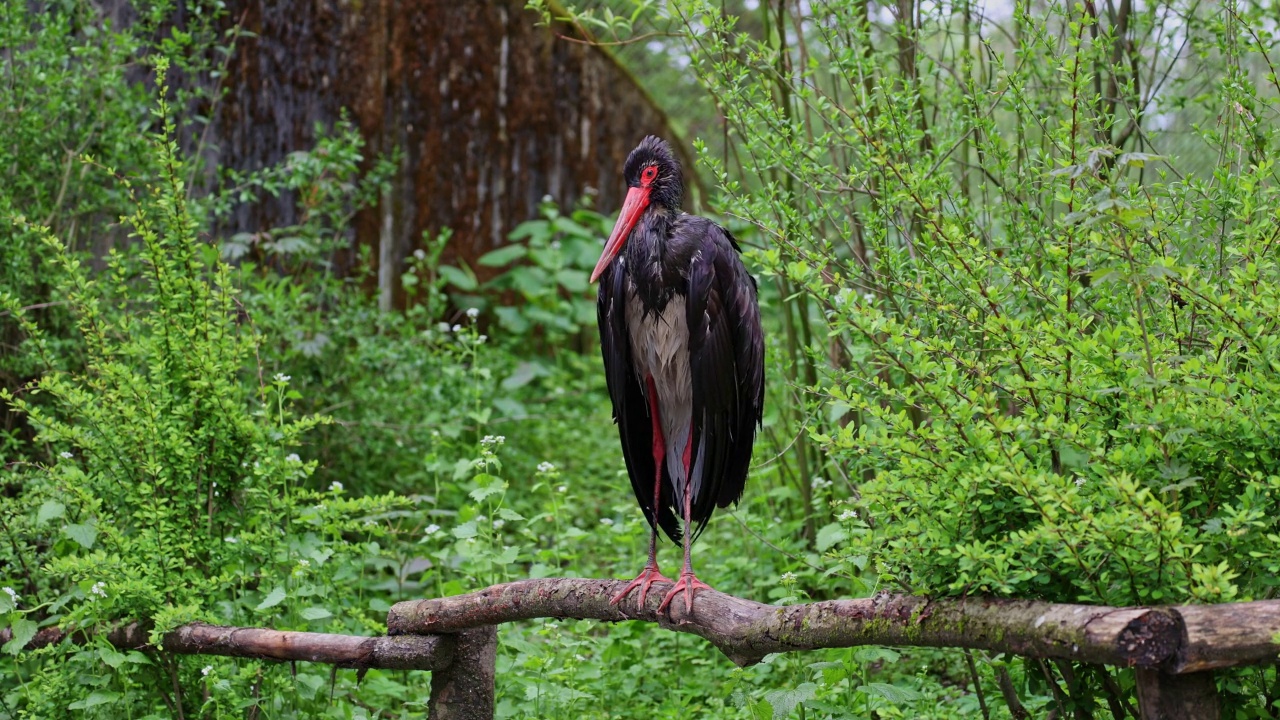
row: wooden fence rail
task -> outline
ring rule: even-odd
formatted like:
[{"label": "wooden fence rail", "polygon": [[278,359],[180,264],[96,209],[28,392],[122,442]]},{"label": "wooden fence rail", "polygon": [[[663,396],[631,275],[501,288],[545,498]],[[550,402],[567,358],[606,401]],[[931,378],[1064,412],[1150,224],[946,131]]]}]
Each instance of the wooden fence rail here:
[{"label": "wooden fence rail", "polygon": [[[713,591],[699,591],[692,612],[673,602],[670,615],[656,612],[663,592],[655,588],[641,607],[633,595],[616,607],[608,602],[626,581],[589,579],[543,579],[518,581],[459,596],[398,603],[388,614],[389,637],[376,638],[191,624],[165,635],[163,650],[183,654],[213,654],[276,660],[302,660],[355,668],[424,669],[433,671],[429,717],[435,720],[487,720],[492,717],[497,624],[541,618],[649,621],[669,630],[702,636],[738,665],[755,664],[769,653],[869,645],[971,648],[1017,655],[1137,668],[1139,705],[1143,720],[1216,720],[1218,713],[1212,670],[1242,664],[1276,662],[1280,657],[1280,600],[1200,606],[1122,608],[983,598],[930,598],[885,594],[869,598],[774,607]],[[121,648],[146,645],[146,634],[133,623],[109,633],[109,640]],[[67,635],[56,629],[45,629],[29,643],[28,649],[60,641]]]}]

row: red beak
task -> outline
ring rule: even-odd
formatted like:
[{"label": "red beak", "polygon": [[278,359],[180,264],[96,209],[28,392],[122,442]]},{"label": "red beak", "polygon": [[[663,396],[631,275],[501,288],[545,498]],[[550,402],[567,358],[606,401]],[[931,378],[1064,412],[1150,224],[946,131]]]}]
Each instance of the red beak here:
[{"label": "red beak", "polygon": [[628,192],[618,218],[601,256],[590,278],[590,282],[594,283],[609,265],[621,249],[639,218],[649,204],[650,188],[631,187]]}]

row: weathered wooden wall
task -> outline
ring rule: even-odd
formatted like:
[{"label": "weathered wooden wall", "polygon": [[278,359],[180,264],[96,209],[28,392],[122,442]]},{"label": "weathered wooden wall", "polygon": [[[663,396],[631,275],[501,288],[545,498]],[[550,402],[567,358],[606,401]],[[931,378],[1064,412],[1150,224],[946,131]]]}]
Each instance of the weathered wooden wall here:
[{"label": "weathered wooden wall", "polygon": [[[517,224],[536,215],[538,202],[547,195],[568,206],[594,187],[599,193],[597,207],[609,211],[621,205],[621,162],[645,133],[673,136],[662,113],[625,71],[600,49],[557,39],[552,29],[535,27],[537,16],[523,9],[524,0],[229,0],[227,18],[254,34],[240,41],[228,71],[228,93],[216,113],[211,136],[221,164],[255,170],[311,146],[316,122],[332,123],[345,107],[375,152],[404,151],[389,202],[356,218],[356,242],[375,246],[389,219],[395,266],[420,243],[421,234],[449,226],[455,233],[449,254],[470,260],[503,243],[505,234]],[[289,199],[240,208],[225,231],[256,230],[294,222],[294,209]]]}]

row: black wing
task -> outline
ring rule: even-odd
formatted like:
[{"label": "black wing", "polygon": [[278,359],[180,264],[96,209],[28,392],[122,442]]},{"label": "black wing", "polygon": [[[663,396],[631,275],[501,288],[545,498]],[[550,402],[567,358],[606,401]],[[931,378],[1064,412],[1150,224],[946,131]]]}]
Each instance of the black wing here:
[{"label": "black wing", "polygon": [[[597,309],[602,351],[608,390],[612,401],[614,421],[617,425],[627,469],[636,498],[651,527],[655,525],[654,491],[655,468],[652,453],[653,442],[652,423],[640,379],[634,373],[625,311],[627,276],[624,268],[625,258],[620,258],[608,267],[600,278]],[[656,523],[676,544],[680,542],[681,530],[672,511],[671,482],[664,464],[659,506],[656,510]]]},{"label": "black wing", "polygon": [[763,341],[755,282],[741,262],[737,245],[729,232],[708,220],[680,230],[702,234],[699,250],[690,262],[686,304],[693,402],[692,519],[696,525],[695,539],[717,506],[723,508],[741,499],[756,433],[762,417],[764,388]]}]

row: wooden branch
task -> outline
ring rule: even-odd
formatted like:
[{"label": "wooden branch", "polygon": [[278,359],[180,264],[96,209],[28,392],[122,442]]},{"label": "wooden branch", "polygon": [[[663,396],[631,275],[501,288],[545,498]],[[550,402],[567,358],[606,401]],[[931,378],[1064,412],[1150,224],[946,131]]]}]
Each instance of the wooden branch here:
[{"label": "wooden branch", "polygon": [[1276,662],[1280,657],[1280,600],[1261,601],[1213,605],[1181,606],[1176,609],[1187,628],[1179,651],[1170,671],[1180,674],[1251,663]]},{"label": "wooden branch", "polygon": [[[192,623],[178,628],[164,636],[162,646],[163,651],[179,654],[206,654],[280,661],[304,661],[330,664],[348,668],[369,669],[441,670],[452,663],[456,640],[451,636],[364,637],[322,633],[279,631],[270,629],[229,627]],[[149,646],[147,631],[138,623],[130,623],[109,632],[106,639],[119,649],[140,649]],[[44,628],[27,644],[26,650],[33,650],[68,639],[81,644],[89,637],[83,632],[68,633],[58,628]],[[9,641],[11,630],[0,631],[0,643]]]},{"label": "wooden branch", "polygon": [[586,618],[607,621],[642,620],[705,638],[738,665],[751,665],[770,653],[874,644],[908,646],[957,647],[1123,666],[1158,667],[1174,658],[1184,631],[1178,614],[1168,608],[1119,608],[994,599],[932,599],[884,594],[864,599],[828,601],[780,607],[765,605],[714,591],[699,591],[691,614],[686,612],[682,601],[672,603],[670,617],[656,612],[666,586],[654,587],[642,608],[633,595],[614,607],[608,600],[625,585],[624,581],[589,579],[541,579],[520,581],[454,597],[397,603],[388,614],[388,628],[391,635],[448,633],[476,627],[537,618]]}]

